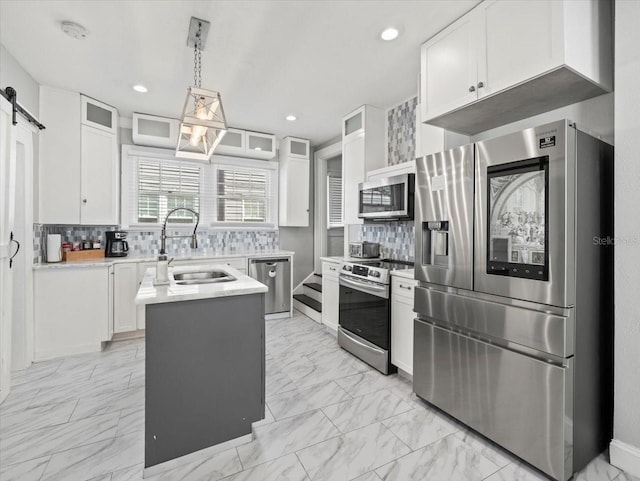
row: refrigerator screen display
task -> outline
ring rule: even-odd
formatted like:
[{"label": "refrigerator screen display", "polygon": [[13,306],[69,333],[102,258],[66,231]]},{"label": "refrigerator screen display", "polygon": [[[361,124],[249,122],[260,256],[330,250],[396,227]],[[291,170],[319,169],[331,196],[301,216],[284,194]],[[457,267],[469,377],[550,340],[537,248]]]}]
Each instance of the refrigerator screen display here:
[{"label": "refrigerator screen display", "polygon": [[489,221],[487,236],[487,273],[492,274],[543,280],[548,280],[548,231],[546,222],[548,209],[548,156],[487,167],[488,185],[488,217]]}]

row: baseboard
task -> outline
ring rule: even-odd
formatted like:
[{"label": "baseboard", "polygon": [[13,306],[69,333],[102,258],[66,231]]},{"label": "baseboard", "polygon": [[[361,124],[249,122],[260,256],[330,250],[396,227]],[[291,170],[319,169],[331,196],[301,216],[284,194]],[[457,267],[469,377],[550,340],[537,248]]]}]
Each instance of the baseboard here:
[{"label": "baseboard", "polygon": [[617,439],[613,439],[610,444],[609,450],[610,458],[610,463],[615,466],[633,476],[640,477],[640,449],[634,446],[625,443]]},{"label": "baseboard", "polygon": [[38,351],[34,352],[34,362],[40,362],[61,357],[66,357],[74,355],[98,352],[102,351],[101,341],[96,343],[90,343],[64,347],[65,348],[58,348]]},{"label": "baseboard", "polygon": [[142,330],[128,331],[129,332],[115,333],[112,337],[111,342],[115,341],[119,341],[143,338],[145,337],[145,329],[140,329]]}]

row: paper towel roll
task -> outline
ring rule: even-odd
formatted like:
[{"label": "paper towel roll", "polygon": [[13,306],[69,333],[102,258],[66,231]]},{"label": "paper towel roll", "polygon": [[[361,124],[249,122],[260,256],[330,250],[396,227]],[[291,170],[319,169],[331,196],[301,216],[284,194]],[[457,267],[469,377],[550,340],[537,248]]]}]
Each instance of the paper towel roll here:
[{"label": "paper towel roll", "polygon": [[47,234],[47,262],[62,262],[62,257],[61,234]]}]

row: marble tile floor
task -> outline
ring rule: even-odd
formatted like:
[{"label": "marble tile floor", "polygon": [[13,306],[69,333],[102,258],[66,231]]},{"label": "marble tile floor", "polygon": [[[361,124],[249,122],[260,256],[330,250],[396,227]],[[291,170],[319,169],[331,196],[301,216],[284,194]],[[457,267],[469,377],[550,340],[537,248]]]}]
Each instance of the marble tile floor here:
[{"label": "marble tile floor", "polygon": [[[339,348],[334,337],[313,321],[298,313],[294,318],[266,321],[266,418],[255,425],[252,442],[144,479],[155,481],[320,481],[414,481],[542,481],[547,479],[502,450],[490,444],[428,406],[414,395],[410,383],[397,375],[384,376]],[[0,480],[5,481],[63,480],[68,481],[142,481],[144,446],[144,340],[113,342],[101,353],[78,356],[34,364],[27,370],[14,373],[12,393],[0,407]],[[575,481],[639,481],[610,465],[603,454],[575,477]]]}]

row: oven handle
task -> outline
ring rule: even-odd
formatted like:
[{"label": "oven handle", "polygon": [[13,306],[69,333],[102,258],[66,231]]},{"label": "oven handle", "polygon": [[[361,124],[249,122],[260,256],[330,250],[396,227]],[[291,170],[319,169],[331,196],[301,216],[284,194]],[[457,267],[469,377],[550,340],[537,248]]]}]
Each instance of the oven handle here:
[{"label": "oven handle", "polygon": [[371,294],[375,296],[380,297],[387,299],[389,297],[388,290],[387,286],[368,284],[358,282],[341,275],[339,278],[339,284],[349,287],[352,287],[360,291]]},{"label": "oven handle", "polygon": [[373,351],[384,356],[385,352],[384,350],[374,346],[374,345],[369,343],[365,344],[365,343],[357,339],[351,334],[346,330],[340,326],[341,333],[346,337],[352,342],[370,351]]}]

